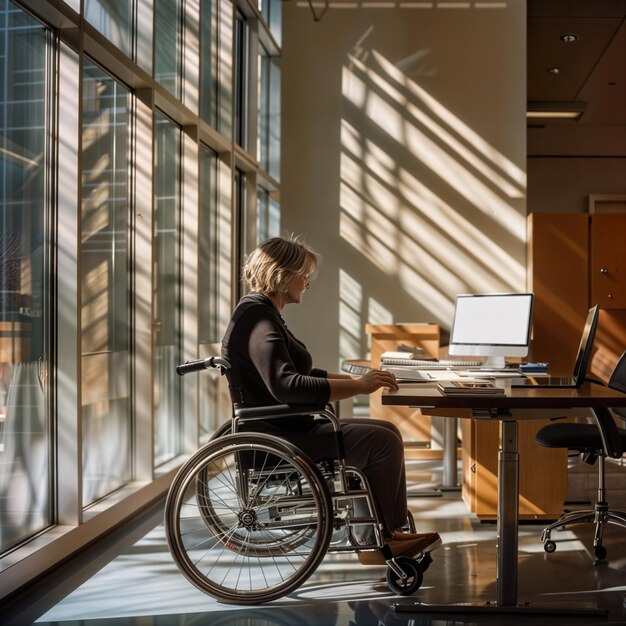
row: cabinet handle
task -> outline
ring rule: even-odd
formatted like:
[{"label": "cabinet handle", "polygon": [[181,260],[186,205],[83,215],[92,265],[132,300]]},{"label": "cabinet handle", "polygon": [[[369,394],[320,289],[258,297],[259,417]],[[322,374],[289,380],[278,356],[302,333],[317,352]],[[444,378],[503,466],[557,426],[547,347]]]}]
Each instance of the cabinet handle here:
[{"label": "cabinet handle", "polygon": [[604,275],[608,274],[608,269],[606,268],[601,268],[600,271],[601,274],[606,274]]}]

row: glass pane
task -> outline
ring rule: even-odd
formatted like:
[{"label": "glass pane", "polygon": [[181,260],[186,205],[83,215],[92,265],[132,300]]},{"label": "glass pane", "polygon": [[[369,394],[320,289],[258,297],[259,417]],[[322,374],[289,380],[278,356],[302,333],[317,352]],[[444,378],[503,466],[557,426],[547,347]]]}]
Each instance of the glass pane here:
[{"label": "glass pane", "polygon": [[49,288],[45,249],[46,233],[46,165],[45,142],[47,130],[46,105],[46,34],[44,28],[28,15],[6,0],[0,0],[0,202],[0,550],[4,550],[51,523],[50,433],[47,396],[48,347],[46,330],[50,324],[46,299]]},{"label": "glass pane", "polygon": [[249,26],[241,14],[238,13],[235,20],[234,41],[234,122],[235,142],[242,148],[247,149],[247,130],[248,90],[248,78],[249,74],[248,61],[249,40],[250,32]]},{"label": "glass pane", "polygon": [[131,58],[132,45],[133,1],[112,2],[105,0],[84,0],[84,18],[112,43]]},{"label": "glass pane", "polygon": [[276,181],[280,181],[280,143],[281,113],[280,106],[281,78],[280,57],[270,57],[268,61],[269,65],[268,117],[268,162],[267,171]]},{"label": "glass pane", "polygon": [[258,5],[259,10],[266,24],[267,24],[274,39],[279,46],[281,45],[282,29],[281,0],[259,0]]},{"label": "glass pane", "polygon": [[268,238],[280,235],[280,205],[267,190],[259,187],[257,192],[258,202],[257,244]]},{"label": "glass pane", "polygon": [[129,383],[131,374],[131,341],[129,247],[130,214],[129,189],[129,91],[90,61],[85,60],[83,76],[81,238],[81,311],[83,474],[83,504],[87,505],[120,487],[131,478],[130,456],[131,450],[131,392]]},{"label": "glass pane", "polygon": [[234,194],[235,210],[237,218],[237,227],[236,248],[233,259],[236,264],[236,275],[241,277],[237,285],[236,301],[246,292],[246,286],[242,277],[242,270],[247,254],[251,251],[247,247],[248,219],[247,204],[247,180],[245,172],[239,169],[235,169],[234,176]]},{"label": "glass pane", "polygon": [[259,44],[259,61],[258,74],[259,80],[258,125],[258,146],[257,157],[260,167],[267,172],[269,160],[268,153],[269,117],[269,89],[270,85],[269,78],[269,57],[267,52],[263,46]]},{"label": "glass pane", "polygon": [[181,452],[181,389],[180,378],[175,372],[175,367],[180,361],[180,302],[181,280],[180,257],[180,227],[181,133],[179,128],[159,112],[156,117],[156,172],[155,255],[156,291],[154,295],[155,307],[155,387],[155,462],[158,466]]},{"label": "glass pane", "polygon": [[[217,203],[217,154],[202,145],[200,152],[200,193],[199,234],[199,266],[198,279],[199,301],[199,332],[200,340],[199,355],[207,355],[215,353],[214,345],[220,341],[219,312],[218,234]],[[200,377],[201,392],[200,405],[200,428],[201,436],[211,434],[222,420],[218,416],[219,376],[207,371],[207,375]]]},{"label": "glass pane", "polygon": [[178,98],[181,98],[182,48],[181,44],[182,18],[181,0],[155,0],[155,35],[154,39],[155,53],[155,78],[160,83],[171,93]]},{"label": "glass pane", "polygon": [[218,42],[217,13],[217,0],[201,0],[201,40],[200,63],[200,114],[203,120],[217,128],[217,89],[218,85],[217,74],[217,46]]},{"label": "glass pane", "polygon": [[271,175],[274,179],[279,180],[280,174],[280,67],[278,58],[269,56],[264,48],[260,45],[259,68],[259,82],[258,131],[258,159],[261,168]]}]

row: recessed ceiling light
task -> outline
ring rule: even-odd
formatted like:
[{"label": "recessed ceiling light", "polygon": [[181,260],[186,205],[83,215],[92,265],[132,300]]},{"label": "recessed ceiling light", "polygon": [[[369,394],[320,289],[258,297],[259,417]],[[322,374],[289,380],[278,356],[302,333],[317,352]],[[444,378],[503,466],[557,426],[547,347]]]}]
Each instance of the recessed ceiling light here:
[{"label": "recessed ceiling light", "polygon": [[569,33],[565,34],[560,37],[561,41],[568,43],[575,42],[578,38],[577,34]]}]

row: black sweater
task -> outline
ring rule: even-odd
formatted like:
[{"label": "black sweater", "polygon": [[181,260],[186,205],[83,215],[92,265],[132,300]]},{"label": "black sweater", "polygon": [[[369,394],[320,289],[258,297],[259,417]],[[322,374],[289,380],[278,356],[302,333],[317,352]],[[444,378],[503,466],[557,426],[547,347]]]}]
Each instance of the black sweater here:
[{"label": "black sweater", "polygon": [[329,401],[330,389],[326,371],[312,367],[312,359],[304,344],[289,331],[282,317],[267,296],[253,292],[243,297],[238,304],[222,341],[221,355],[230,361],[231,368],[227,373],[231,399],[237,407],[266,406],[276,404],[295,404],[324,405]]}]

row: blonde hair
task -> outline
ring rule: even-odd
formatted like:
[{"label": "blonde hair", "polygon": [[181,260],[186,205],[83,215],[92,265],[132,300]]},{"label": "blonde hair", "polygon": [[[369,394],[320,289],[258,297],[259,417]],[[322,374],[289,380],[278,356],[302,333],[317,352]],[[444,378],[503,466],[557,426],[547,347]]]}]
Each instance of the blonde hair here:
[{"label": "blonde hair", "polygon": [[284,293],[286,283],[292,278],[297,275],[309,274],[311,278],[315,277],[320,261],[320,255],[302,241],[301,237],[275,237],[268,239],[257,246],[247,258],[243,270],[243,277],[251,290],[264,294],[276,296]]}]

